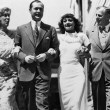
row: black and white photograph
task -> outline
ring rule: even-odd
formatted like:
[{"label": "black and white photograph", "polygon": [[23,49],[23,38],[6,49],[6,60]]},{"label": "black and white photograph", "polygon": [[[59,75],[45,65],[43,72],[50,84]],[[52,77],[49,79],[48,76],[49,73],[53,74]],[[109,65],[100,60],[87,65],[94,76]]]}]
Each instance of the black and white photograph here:
[{"label": "black and white photograph", "polygon": [[110,110],[110,0],[0,0],[0,110]]}]

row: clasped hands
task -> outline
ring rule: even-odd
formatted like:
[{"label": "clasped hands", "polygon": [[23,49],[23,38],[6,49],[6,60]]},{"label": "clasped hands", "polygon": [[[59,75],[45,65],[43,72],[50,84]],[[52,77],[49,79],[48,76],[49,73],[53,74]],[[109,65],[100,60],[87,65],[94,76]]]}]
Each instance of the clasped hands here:
[{"label": "clasped hands", "polygon": [[88,52],[89,52],[88,48],[84,46],[81,46],[81,48],[77,50],[77,54],[80,56],[86,56],[84,57],[88,56]]},{"label": "clasped hands", "polygon": [[[25,62],[29,63],[33,63],[35,60],[35,62],[39,61],[37,62],[41,62],[45,61],[46,57],[46,53],[42,53],[36,56],[30,55],[29,55],[25,57]],[[51,55],[56,54],[56,51],[52,48],[50,48],[47,52],[51,54]]]},{"label": "clasped hands", "polygon": [[42,62],[46,59],[46,55],[47,54],[43,53],[36,56],[30,55],[29,55],[25,57],[25,62],[29,63],[33,63],[34,61],[38,62],[36,61],[41,62]]}]

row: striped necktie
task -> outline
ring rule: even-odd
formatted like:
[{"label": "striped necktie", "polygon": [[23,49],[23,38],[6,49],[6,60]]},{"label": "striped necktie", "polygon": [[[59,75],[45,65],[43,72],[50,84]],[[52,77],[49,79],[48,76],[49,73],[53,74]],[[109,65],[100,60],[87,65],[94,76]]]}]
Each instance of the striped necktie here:
[{"label": "striped necktie", "polygon": [[38,28],[36,24],[35,27],[35,33],[37,37],[39,34]]},{"label": "striped necktie", "polygon": [[38,40],[39,33],[37,25],[35,25],[34,36],[35,45],[37,42],[37,38]]}]

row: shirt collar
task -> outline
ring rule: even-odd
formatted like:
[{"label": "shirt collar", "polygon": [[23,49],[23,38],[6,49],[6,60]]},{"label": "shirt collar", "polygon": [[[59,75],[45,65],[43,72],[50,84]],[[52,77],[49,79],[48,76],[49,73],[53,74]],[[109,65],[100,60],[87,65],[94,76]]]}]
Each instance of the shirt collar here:
[{"label": "shirt collar", "polygon": [[36,22],[32,20],[31,23],[33,31],[35,29],[35,25],[37,25],[38,29],[40,28],[41,22],[42,21],[38,21],[37,24]]},{"label": "shirt collar", "polygon": [[67,36],[74,37],[72,36],[77,37],[77,32],[71,33],[69,33],[65,31],[65,35]]}]

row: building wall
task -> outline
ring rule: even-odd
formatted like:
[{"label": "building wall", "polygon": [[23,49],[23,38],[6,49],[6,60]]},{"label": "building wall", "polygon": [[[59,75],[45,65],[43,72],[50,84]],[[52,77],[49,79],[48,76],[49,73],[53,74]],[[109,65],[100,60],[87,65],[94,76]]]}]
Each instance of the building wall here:
[{"label": "building wall", "polygon": [[[31,1],[34,1],[32,0],[0,0],[0,7],[7,6],[11,8],[12,10],[11,20],[10,23],[9,28],[15,28],[19,25],[26,23],[31,20],[30,14],[29,11],[29,5]],[[68,11],[70,7],[70,0],[41,0],[44,4],[45,6],[43,19],[42,19],[44,22],[54,26],[54,27],[58,27],[58,23],[60,18],[64,13],[68,12]]]}]

